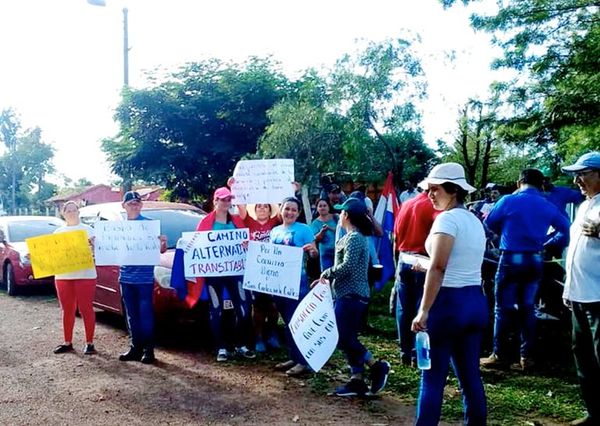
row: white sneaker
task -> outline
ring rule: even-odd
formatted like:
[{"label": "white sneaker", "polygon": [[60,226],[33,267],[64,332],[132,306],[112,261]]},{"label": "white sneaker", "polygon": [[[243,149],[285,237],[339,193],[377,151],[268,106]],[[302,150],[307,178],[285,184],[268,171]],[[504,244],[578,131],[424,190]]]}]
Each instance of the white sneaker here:
[{"label": "white sneaker", "polygon": [[254,352],[250,350],[245,346],[241,346],[241,347],[236,348],[236,353],[240,355],[245,358],[250,359],[254,359],[256,356]]},{"label": "white sneaker", "polygon": [[220,362],[224,362],[228,361],[228,353],[226,349],[219,349],[218,352],[217,357],[217,361]]}]

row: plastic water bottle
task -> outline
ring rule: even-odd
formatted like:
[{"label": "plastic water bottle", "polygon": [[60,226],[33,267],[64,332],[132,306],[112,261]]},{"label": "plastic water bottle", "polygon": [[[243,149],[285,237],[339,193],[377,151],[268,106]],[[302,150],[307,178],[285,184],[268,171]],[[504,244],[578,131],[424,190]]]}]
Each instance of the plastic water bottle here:
[{"label": "plastic water bottle", "polygon": [[427,370],[431,368],[430,349],[430,342],[428,332],[421,331],[416,334],[416,341],[417,365],[419,369],[423,370]]}]

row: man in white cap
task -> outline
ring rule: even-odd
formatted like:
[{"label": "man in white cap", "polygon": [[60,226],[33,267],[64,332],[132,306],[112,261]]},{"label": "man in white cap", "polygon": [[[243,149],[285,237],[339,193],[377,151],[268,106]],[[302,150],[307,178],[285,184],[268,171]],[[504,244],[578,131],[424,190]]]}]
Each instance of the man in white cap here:
[{"label": "man in white cap", "polygon": [[572,344],[577,372],[583,400],[587,410],[587,416],[571,423],[575,425],[600,425],[600,408],[598,397],[600,393],[600,269],[597,264],[600,256],[600,151],[585,154],[579,158],[575,164],[562,168],[563,172],[574,174],[574,182],[580,189],[586,199],[580,206],[570,230],[571,237],[566,260],[566,280],[563,296],[564,302],[572,309]]}]

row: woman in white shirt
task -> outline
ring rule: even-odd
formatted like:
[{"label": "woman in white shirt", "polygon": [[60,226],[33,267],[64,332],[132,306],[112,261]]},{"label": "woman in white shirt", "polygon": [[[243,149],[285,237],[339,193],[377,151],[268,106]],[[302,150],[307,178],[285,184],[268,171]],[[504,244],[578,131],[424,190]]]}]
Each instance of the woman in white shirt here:
[{"label": "woman in white shirt", "polygon": [[[59,354],[73,351],[72,340],[76,309],[78,308],[84,323],[86,342],[83,353],[89,355],[96,353],[94,345],[95,313],[92,304],[95,292],[97,275],[95,267],[70,273],[59,274],[55,275],[55,285],[62,312],[64,343],[54,348],[54,353]],[[68,232],[82,230],[86,232],[89,240],[93,235],[93,228],[79,222],[79,209],[76,203],[68,200],[62,207],[61,212],[67,224],[57,229],[53,233]]]},{"label": "woman in white shirt", "polygon": [[416,425],[437,425],[440,417],[444,389],[449,366],[451,361],[462,390],[466,425],[486,425],[486,399],[479,369],[479,359],[482,336],[488,320],[487,303],[481,287],[481,268],[485,247],[485,232],[479,219],[464,207],[465,197],[476,189],[466,182],[463,167],[456,163],[445,163],[434,167],[420,186],[427,191],[435,209],[443,211],[435,220],[425,245],[431,260],[425,279],[424,291],[419,310],[411,325],[414,332],[427,331],[430,337],[431,369],[422,371]]}]

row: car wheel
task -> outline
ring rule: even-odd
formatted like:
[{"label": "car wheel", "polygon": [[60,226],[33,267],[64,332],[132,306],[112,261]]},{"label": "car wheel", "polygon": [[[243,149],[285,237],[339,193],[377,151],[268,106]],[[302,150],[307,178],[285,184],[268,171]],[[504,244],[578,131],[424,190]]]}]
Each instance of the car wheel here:
[{"label": "car wheel", "polygon": [[7,263],[5,267],[4,282],[6,289],[7,295],[14,296],[18,294],[18,290],[17,286],[15,282],[14,271],[11,263]]}]

